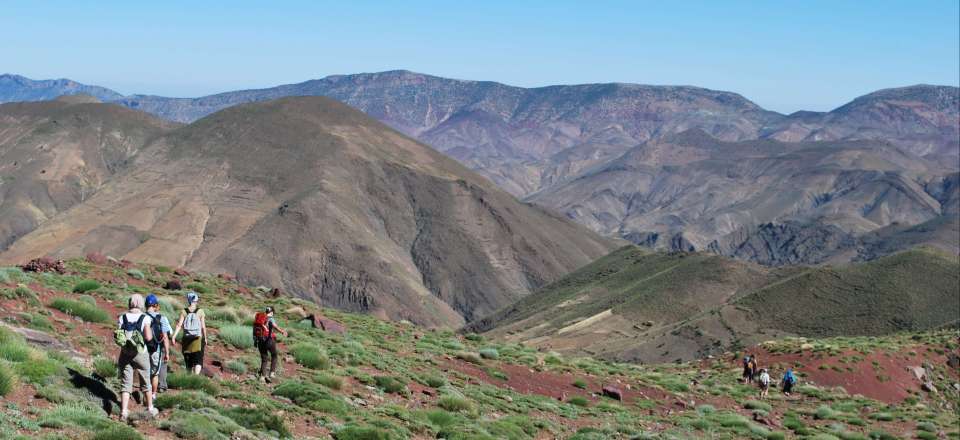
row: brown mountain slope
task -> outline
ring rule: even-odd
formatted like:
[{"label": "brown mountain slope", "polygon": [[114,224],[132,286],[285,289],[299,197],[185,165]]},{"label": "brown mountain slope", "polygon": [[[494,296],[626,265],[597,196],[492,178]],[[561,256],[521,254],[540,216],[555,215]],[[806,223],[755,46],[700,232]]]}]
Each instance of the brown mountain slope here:
[{"label": "brown mountain slope", "polygon": [[69,96],[56,101],[27,103],[0,104],[0,250],[4,249],[19,237],[30,232],[44,221],[90,197],[115,173],[124,168],[132,156],[138,152],[147,141],[176,125],[143,113],[112,104],[99,104],[93,97]]},{"label": "brown mountain slope", "polygon": [[696,358],[784,336],[816,337],[890,334],[895,332],[926,330],[960,322],[960,266],[956,257],[925,249],[913,249],[867,262],[834,266],[769,268],[716,255],[700,253],[658,253],[631,246],[620,249],[499,311],[467,326],[467,330],[550,350],[629,361],[658,362]]},{"label": "brown mountain slope", "polygon": [[612,243],[564,220],[519,202],[451,159],[334,100],[318,97],[304,97],[235,106],[160,137],[135,158],[135,163],[88,200],[16,242],[0,259],[10,262],[41,254],[78,255],[94,250],[131,259],[235,274],[251,282],[281,286],[303,297],[348,310],[370,311],[430,325],[457,325],[498,308],[609,251]]},{"label": "brown mountain slope", "polygon": [[874,141],[787,143],[770,140],[723,142],[695,129],[659,141],[640,145],[608,164],[585,173],[579,178],[530,196],[531,202],[556,210],[601,233],[627,238],[636,243],[667,249],[710,250],[768,264],[815,263],[827,260],[842,251],[855,248],[858,236],[892,225],[913,226],[944,216],[956,216],[951,210],[957,187],[951,183],[949,167],[916,157],[888,144]]}]

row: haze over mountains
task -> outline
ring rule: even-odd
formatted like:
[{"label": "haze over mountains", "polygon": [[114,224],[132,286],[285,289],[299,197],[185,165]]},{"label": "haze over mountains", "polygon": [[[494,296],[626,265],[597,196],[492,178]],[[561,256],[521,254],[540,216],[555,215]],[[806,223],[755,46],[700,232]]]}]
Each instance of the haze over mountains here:
[{"label": "haze over mountains", "polygon": [[[13,244],[0,254],[3,263],[16,263],[40,255],[74,256],[97,252],[129,259],[237,275],[242,279],[279,287],[322,304],[430,325],[455,326],[495,310],[615,248],[615,243],[546,211],[521,203],[460,164],[347,106],[324,97],[298,97],[232,107],[177,129],[150,123],[150,116],[111,104],[24,103],[0,105],[0,114],[41,114],[33,125],[59,127],[77,121],[71,133],[36,141],[18,140],[10,145],[44,146],[56,152],[17,164],[34,172],[50,154],[53,169],[84,170],[92,159],[72,152],[74,139],[89,129],[95,115],[113,112],[166,130],[154,138],[128,135],[124,130],[101,130],[102,135],[128,138],[128,151],[137,153],[93,194],[76,199],[68,211],[53,215],[31,232],[17,231],[3,239]],[[35,191],[23,188],[12,201],[30,206]],[[111,148],[111,143],[91,143],[88,149]],[[15,209],[9,218],[26,215]]]},{"label": "haze over mountains", "polygon": [[454,80],[401,70],[377,73],[342,75],[264,89],[229,92],[197,98],[173,98],[137,95],[128,96],[63,80],[34,82],[21,77],[0,76],[0,100],[47,98],[84,89],[119,104],[152,113],[166,119],[187,122],[236,104],[296,95],[323,95],[342,101],[458,160],[510,193],[568,217],[600,233],[657,248],[712,251],[771,265],[869,259],[924,243],[955,253],[960,245],[956,196],[960,156],[960,88],[923,85],[882,90],[860,97],[829,112],[797,112],[788,116],[768,111],[737,94],[694,87],[599,84],[519,88],[493,82]]}]

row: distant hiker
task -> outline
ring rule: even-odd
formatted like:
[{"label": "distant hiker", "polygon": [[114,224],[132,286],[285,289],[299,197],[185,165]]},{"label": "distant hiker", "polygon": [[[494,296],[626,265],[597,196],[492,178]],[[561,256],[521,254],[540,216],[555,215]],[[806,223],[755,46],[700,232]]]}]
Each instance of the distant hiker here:
[{"label": "distant hiker", "polygon": [[797,380],[792,369],[793,368],[789,368],[784,375],[782,381],[782,390],[785,395],[790,396],[792,389],[792,387],[796,384]]},{"label": "distant hiker", "polygon": [[744,383],[752,382],[752,375],[753,375],[752,371],[753,367],[751,355],[747,354],[743,359],[742,364],[743,362],[743,370],[742,379]]},{"label": "distant hiker", "polygon": [[767,397],[771,381],[771,378],[766,368],[760,370],[758,381],[759,386],[760,390],[759,398],[763,399]]},{"label": "distant hiker", "polygon": [[139,294],[132,294],[128,302],[128,311],[120,315],[118,319],[118,326],[114,335],[115,343],[121,347],[117,364],[118,374],[122,382],[121,393],[121,419],[126,420],[129,415],[129,401],[133,388],[135,377],[139,377],[140,383],[140,391],[144,394],[148,412],[152,416],[156,416],[158,411],[153,405],[153,395],[150,383],[150,358],[147,347],[154,339],[151,327],[152,319],[144,311],[144,297]]},{"label": "distant hiker", "polygon": [[[254,342],[260,353],[261,357],[261,366],[259,372],[260,380],[265,382],[270,383],[275,376],[278,355],[277,350],[275,336],[275,332],[279,332],[287,337],[287,332],[276,325],[274,318],[274,311],[272,307],[266,307],[265,312],[258,312],[255,316],[253,327],[253,332]],[[269,372],[268,374],[267,367],[268,357],[270,361]]]},{"label": "distant hiker", "polygon": [[188,292],[186,298],[188,305],[180,314],[176,327],[173,333],[173,340],[183,329],[183,339],[181,345],[185,363],[188,369],[197,375],[201,374],[208,333],[205,323],[205,315],[203,310],[199,308],[199,295],[194,292]]},{"label": "distant hiker", "polygon": [[158,299],[155,294],[151,294],[146,297],[146,302],[147,314],[151,320],[150,328],[154,336],[152,341],[147,343],[148,352],[150,355],[150,363],[151,369],[150,373],[152,389],[154,395],[166,390],[166,375],[167,365],[169,361],[169,353],[172,329],[167,318],[160,313],[160,308]]}]

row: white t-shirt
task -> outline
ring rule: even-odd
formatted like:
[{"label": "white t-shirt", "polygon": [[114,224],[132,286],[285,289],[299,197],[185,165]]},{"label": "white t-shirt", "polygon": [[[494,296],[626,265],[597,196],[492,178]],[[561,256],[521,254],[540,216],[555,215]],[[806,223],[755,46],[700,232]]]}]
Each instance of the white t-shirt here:
[{"label": "white t-shirt", "polygon": [[761,374],[759,379],[761,384],[766,385],[770,384],[770,377],[768,373],[765,372]]},{"label": "white t-shirt", "polygon": [[144,319],[142,323],[141,332],[145,332],[145,329],[149,327],[152,322],[152,318],[148,315],[142,312],[138,309],[131,309],[131,310],[121,315],[118,319],[118,328],[123,322],[123,317],[126,316],[127,322],[131,323],[135,323],[139,320],[141,316],[144,316]]}]

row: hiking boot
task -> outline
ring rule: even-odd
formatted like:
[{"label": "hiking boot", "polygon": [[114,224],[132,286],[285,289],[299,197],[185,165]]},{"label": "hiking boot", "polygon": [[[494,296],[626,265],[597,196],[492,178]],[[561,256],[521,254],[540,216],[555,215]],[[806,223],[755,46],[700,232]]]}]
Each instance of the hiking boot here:
[{"label": "hiking boot", "polygon": [[258,380],[262,383],[267,383],[268,381],[268,379],[264,376],[259,376]]},{"label": "hiking boot", "polygon": [[151,417],[157,417],[159,413],[159,411],[157,408],[153,407],[148,409],[148,412]]},{"label": "hiking boot", "polygon": [[270,380],[271,379],[274,379],[276,377],[275,372],[271,372],[269,375]]},{"label": "hiking boot", "polygon": [[268,384],[272,383],[272,379],[270,377],[266,377],[265,380],[266,383]]},{"label": "hiking boot", "polygon": [[129,411],[122,411],[120,415],[121,422],[122,421],[127,421],[129,417]]}]

